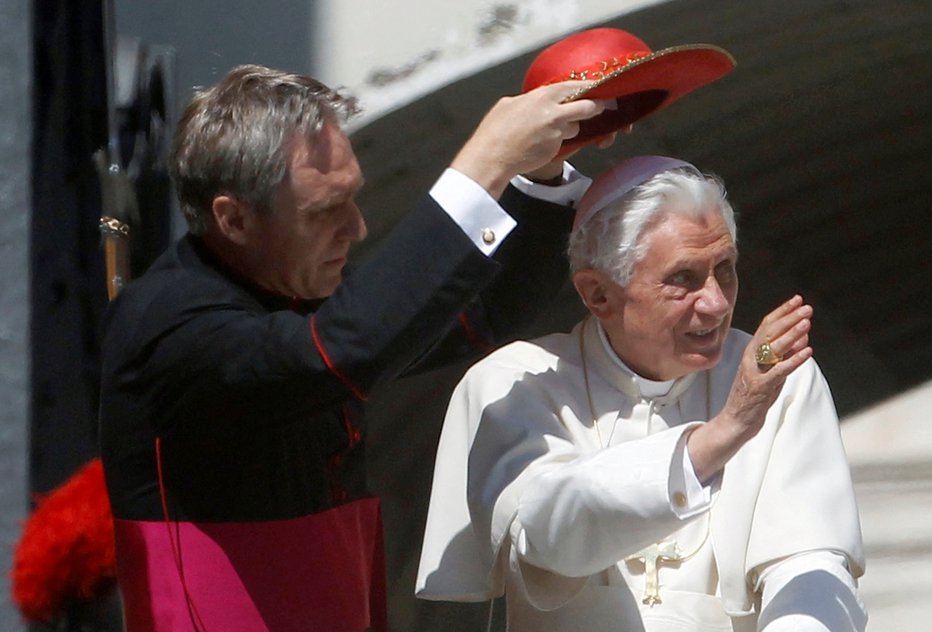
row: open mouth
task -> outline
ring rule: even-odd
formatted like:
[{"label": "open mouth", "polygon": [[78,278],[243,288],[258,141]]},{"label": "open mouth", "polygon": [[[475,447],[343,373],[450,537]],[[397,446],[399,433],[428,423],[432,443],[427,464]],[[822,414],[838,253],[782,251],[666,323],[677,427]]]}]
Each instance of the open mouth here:
[{"label": "open mouth", "polygon": [[685,336],[692,346],[694,351],[705,354],[710,353],[716,353],[718,350],[722,341],[721,333],[722,329],[720,325],[715,327],[694,330],[686,332]]}]

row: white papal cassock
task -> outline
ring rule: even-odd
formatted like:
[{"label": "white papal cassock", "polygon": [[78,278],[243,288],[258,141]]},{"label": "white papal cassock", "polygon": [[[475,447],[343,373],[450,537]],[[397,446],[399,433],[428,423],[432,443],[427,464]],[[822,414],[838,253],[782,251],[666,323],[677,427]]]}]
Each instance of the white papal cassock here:
[{"label": "white papal cassock", "polygon": [[[732,329],[717,367],[667,383],[650,382],[631,373],[613,353],[596,319],[589,319],[570,332],[507,345],[473,366],[457,387],[450,402],[438,450],[430,506],[417,583],[417,596],[429,600],[478,601],[506,594],[510,632],[645,630],[649,632],[740,630],[863,630],[867,619],[852,578],[863,574],[864,562],[857,508],[832,397],[816,362],[811,359],[791,374],[759,433],[730,460],[721,477],[704,488],[695,478],[685,448],[685,431],[715,415],[724,405],[749,335]],[[670,551],[675,541],[677,560],[658,563],[659,603],[643,604],[651,588],[641,549],[660,542]]]}]

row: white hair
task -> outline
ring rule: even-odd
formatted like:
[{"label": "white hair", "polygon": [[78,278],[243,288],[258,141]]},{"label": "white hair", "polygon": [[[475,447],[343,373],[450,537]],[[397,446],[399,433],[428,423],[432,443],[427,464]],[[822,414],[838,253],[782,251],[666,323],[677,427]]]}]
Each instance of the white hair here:
[{"label": "white hair", "polygon": [[725,222],[733,240],[737,244],[734,212],[720,179],[712,175],[700,175],[689,169],[673,169],[654,176],[633,189],[624,196],[599,210],[570,235],[568,250],[571,273],[586,269],[596,269],[609,274],[615,282],[624,287],[629,283],[635,265],[644,257],[645,249],[642,240],[644,233],[663,218],[673,214],[696,218],[717,212]]}]

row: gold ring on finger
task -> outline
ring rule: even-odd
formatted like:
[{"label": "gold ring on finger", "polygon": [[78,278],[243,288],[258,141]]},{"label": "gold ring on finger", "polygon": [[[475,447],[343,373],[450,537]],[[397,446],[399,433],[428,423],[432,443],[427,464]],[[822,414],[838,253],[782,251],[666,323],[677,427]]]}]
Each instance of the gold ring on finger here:
[{"label": "gold ring on finger", "polygon": [[782,360],[782,357],[777,354],[772,348],[769,342],[764,342],[757,347],[755,353],[755,360],[759,366],[771,366],[776,364]]}]

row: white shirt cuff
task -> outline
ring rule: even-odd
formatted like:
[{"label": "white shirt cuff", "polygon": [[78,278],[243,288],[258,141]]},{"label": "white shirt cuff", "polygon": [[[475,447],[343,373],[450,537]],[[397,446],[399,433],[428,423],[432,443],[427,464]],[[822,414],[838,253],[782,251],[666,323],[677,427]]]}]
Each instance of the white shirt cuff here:
[{"label": "white shirt cuff", "polygon": [[480,251],[489,256],[494,253],[503,240],[516,226],[516,221],[502,209],[498,203],[488,192],[469,177],[453,169],[447,168],[430,190],[430,195],[459,226]]},{"label": "white shirt cuff", "polygon": [[669,490],[671,506],[675,514],[682,518],[686,518],[705,510],[709,507],[712,501],[713,484],[702,485],[695,473],[686,445],[689,432],[684,432],[677,443],[671,462]]},{"label": "white shirt cuff", "polygon": [[529,196],[545,201],[564,206],[573,207],[587,190],[593,180],[578,171],[568,162],[563,162],[562,184],[554,186],[538,184],[520,175],[511,180],[512,186]]}]

